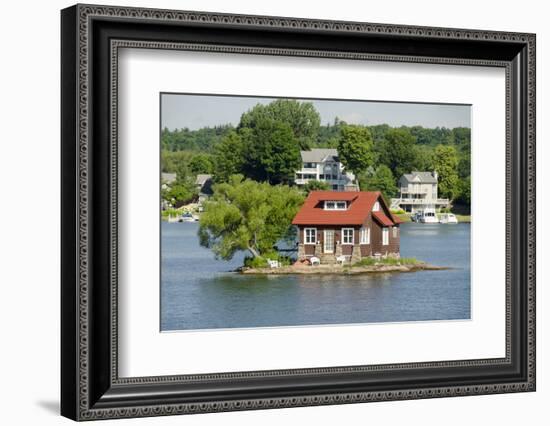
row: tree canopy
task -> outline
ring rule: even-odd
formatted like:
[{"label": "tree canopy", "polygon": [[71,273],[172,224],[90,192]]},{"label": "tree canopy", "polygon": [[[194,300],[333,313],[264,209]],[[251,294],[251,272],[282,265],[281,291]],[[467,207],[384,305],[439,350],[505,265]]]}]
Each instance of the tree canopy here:
[{"label": "tree canopy", "polygon": [[459,162],[456,150],[453,146],[438,145],[435,150],[434,157],[434,167],[438,174],[438,191],[441,196],[452,200],[459,196],[461,191],[461,187],[458,174],[458,166]]},{"label": "tree canopy", "polygon": [[382,164],[375,171],[371,176],[365,176],[360,178],[360,189],[366,191],[381,191],[385,198],[388,199],[396,195],[397,189],[394,177],[390,169],[386,165]]},{"label": "tree canopy", "polygon": [[341,128],[341,134],[338,146],[338,154],[341,161],[347,170],[351,171],[356,175],[370,166],[374,163],[373,141],[370,132],[365,126],[346,125]]},{"label": "tree canopy", "polygon": [[303,189],[307,195],[309,192],[314,191],[328,190],[330,189],[330,185],[325,181],[314,180],[310,180],[304,185]]},{"label": "tree canopy", "polygon": [[415,168],[417,160],[416,156],[417,152],[415,148],[415,139],[410,132],[402,128],[392,128],[385,133],[383,141],[379,145],[378,153],[379,161],[389,167],[395,177],[399,177],[406,173],[410,173]]},{"label": "tree canopy", "polygon": [[244,127],[253,129],[266,120],[271,121],[275,121],[289,126],[301,149],[309,149],[315,143],[319,129],[320,123],[320,115],[316,110],[312,103],[289,99],[278,99],[266,105],[258,104],[248,111],[242,114],[239,125],[240,128]]},{"label": "tree canopy", "polygon": [[266,181],[274,184],[285,183],[287,184],[293,182],[296,170],[300,168],[301,164],[300,151],[297,141],[289,125],[282,122],[269,119],[258,119],[249,135],[247,139],[248,143],[246,147],[245,168],[247,172],[247,176],[259,181]]},{"label": "tree canopy", "polygon": [[213,177],[215,182],[223,182],[228,180],[231,175],[241,173],[245,162],[245,156],[246,148],[243,140],[239,134],[233,130],[223,137],[220,143],[215,146],[214,150],[213,161],[215,165],[213,169]]},{"label": "tree canopy", "polygon": [[291,235],[291,222],[304,200],[304,196],[295,188],[282,185],[272,185],[258,182],[248,179],[244,179],[242,175],[232,175],[226,183],[220,183],[213,186],[213,196],[204,203],[204,211],[200,217],[199,236],[201,245],[212,249],[216,256],[225,260],[230,260],[237,251],[248,251],[254,258],[259,257],[264,253],[272,251],[277,241]]}]

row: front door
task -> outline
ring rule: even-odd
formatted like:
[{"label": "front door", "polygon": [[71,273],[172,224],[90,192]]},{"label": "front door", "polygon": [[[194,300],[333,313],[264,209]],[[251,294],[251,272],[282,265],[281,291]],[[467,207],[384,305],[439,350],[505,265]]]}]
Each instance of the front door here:
[{"label": "front door", "polygon": [[334,230],[324,230],[324,253],[333,253],[334,251]]}]

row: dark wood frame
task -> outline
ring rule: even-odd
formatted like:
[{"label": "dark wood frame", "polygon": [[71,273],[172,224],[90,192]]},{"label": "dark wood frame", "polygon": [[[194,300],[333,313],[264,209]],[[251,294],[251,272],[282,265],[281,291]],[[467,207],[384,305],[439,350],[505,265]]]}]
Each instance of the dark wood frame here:
[{"label": "dark wood frame", "polygon": [[[298,19],[84,5],[77,5],[61,11],[62,41],[62,106],[61,129],[62,190],[61,379],[61,413],[71,419],[80,420],[283,407],[497,393],[535,390],[535,36],[531,34]],[[117,233],[116,210],[117,193],[116,130],[117,49],[124,46],[154,48],[325,57],[355,60],[373,60],[493,66],[506,68],[507,83],[506,250],[507,337],[506,358],[368,366],[330,366],[314,369],[262,371],[185,376],[119,378],[117,364]]]}]

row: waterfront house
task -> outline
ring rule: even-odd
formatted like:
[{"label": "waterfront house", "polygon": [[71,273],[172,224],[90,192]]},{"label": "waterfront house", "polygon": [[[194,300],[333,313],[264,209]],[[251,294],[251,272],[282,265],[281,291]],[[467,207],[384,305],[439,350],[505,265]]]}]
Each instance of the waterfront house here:
[{"label": "waterfront house", "polygon": [[399,197],[391,199],[391,208],[394,209],[400,208],[408,212],[414,213],[419,212],[423,212],[427,209],[437,209],[449,207],[451,203],[449,199],[438,198],[438,176],[436,171],[431,172],[421,171],[414,171],[409,174],[404,174],[398,181]]},{"label": "waterfront house", "polygon": [[200,205],[211,196],[213,192],[212,189],[213,180],[211,175],[207,174],[198,174],[195,179],[195,183],[198,194],[198,199]]},{"label": "waterfront house", "polygon": [[399,257],[400,243],[400,220],[394,215],[390,211],[380,192],[361,192],[311,191],[306,199],[302,207],[293,219],[292,224],[296,226],[298,231],[298,259],[302,260],[314,256],[319,258],[322,263],[335,263],[340,256],[345,256],[347,262],[355,263],[365,257]]},{"label": "waterfront house", "polygon": [[339,159],[337,149],[318,148],[300,152],[302,163],[301,169],[296,172],[295,179],[295,184],[300,187],[313,180],[322,181],[328,183],[331,189],[335,191],[354,190],[358,189],[354,183],[355,177],[351,172],[345,170]]}]

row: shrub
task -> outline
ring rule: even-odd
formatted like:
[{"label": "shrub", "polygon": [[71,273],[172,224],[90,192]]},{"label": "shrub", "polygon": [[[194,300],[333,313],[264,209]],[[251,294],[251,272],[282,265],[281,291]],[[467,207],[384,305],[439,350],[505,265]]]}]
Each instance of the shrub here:
[{"label": "shrub", "polygon": [[371,257],[366,257],[355,263],[354,266],[372,266],[376,264],[377,262],[377,260],[375,258]]},{"label": "shrub", "polygon": [[245,257],[244,262],[244,266],[252,268],[264,268],[268,267],[268,260],[278,260],[282,266],[287,266],[292,263],[292,259],[287,256],[280,256],[277,252],[273,251],[273,252],[264,253],[261,257]]},{"label": "shrub", "polygon": [[405,214],[406,212],[402,208],[398,208],[396,209],[390,209],[391,213],[396,214]]},{"label": "shrub", "polygon": [[267,260],[263,257],[245,257],[244,261],[244,265],[247,267],[254,268],[264,268],[268,266]]}]

